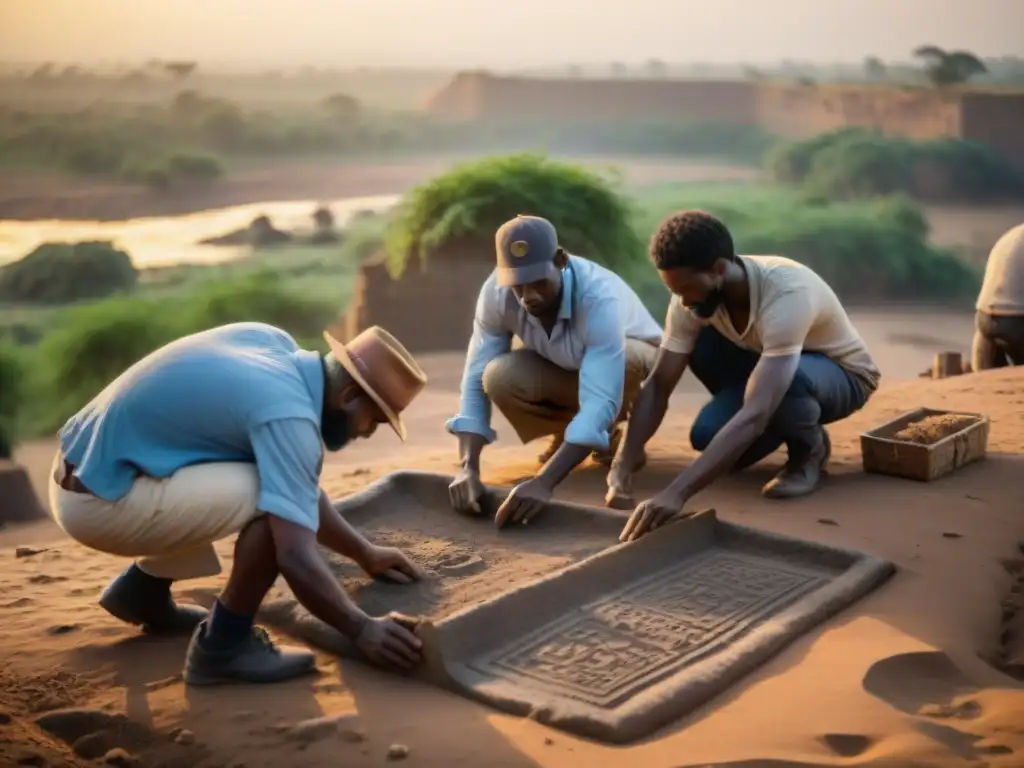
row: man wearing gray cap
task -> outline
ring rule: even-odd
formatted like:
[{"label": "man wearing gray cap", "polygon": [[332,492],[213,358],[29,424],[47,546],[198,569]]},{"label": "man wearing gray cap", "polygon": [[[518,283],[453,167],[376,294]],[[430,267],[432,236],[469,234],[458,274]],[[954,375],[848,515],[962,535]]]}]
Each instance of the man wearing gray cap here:
[{"label": "man wearing gray cap", "polygon": [[[458,511],[479,513],[482,490],[478,463],[483,447],[497,437],[490,425],[491,403],[499,408],[524,443],[543,436],[554,436],[550,448],[539,457],[543,465],[535,477],[515,487],[497,512],[495,523],[525,522],[549,500],[556,485],[590,454],[606,465],[615,453],[633,398],[654,364],[662,330],[633,291],[617,274],[591,261],[567,254],[559,245],[555,227],[544,218],[521,215],[503,224],[496,233],[497,268],[484,284],[479,295],[462,383],[459,413],[447,422],[447,429],[459,438],[460,471],[449,489],[452,505]],[[513,336],[521,340],[523,348],[512,350]]]}]

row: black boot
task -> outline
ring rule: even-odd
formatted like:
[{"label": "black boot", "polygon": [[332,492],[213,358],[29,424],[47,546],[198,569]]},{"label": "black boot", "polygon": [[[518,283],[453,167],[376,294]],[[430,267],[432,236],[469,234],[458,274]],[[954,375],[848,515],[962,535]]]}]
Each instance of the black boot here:
[{"label": "black boot", "polygon": [[831,451],[830,439],[827,430],[820,426],[816,428],[820,435],[809,450],[796,457],[791,456],[785,467],[770,481],[763,487],[762,492],[765,497],[773,499],[784,499],[802,497],[810,494],[816,489],[827,470],[827,466]]},{"label": "black boot", "polygon": [[145,632],[157,634],[188,634],[209,614],[205,609],[194,605],[179,606],[173,600],[170,589],[171,580],[149,575],[134,564],[106,587],[99,600],[99,605],[116,618],[127,623],[140,626]]},{"label": "black boot", "polygon": [[226,648],[212,647],[207,640],[207,623],[204,619],[196,628],[189,646],[183,672],[184,682],[189,685],[204,686],[231,683],[270,683],[286,681],[315,671],[315,656],[309,650],[275,646],[264,629],[256,626],[236,644]]}]

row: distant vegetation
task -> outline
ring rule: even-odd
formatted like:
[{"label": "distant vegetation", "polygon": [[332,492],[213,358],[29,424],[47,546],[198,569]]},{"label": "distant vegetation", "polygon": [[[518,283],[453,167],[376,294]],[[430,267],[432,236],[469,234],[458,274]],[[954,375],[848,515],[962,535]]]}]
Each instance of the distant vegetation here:
[{"label": "distant vegetation", "polygon": [[922,200],[959,200],[975,202],[1024,198],[1024,174],[998,154],[983,145],[958,139],[918,140],[886,136],[863,128],[845,128],[806,139],[776,145],[766,156],[766,166],[772,181],[804,185],[810,195],[833,199],[852,199],[904,193]]},{"label": "distant vegetation", "polygon": [[61,304],[86,299],[100,298],[133,288],[138,276],[129,254],[116,248],[110,242],[82,242],[77,244],[63,243],[48,243],[41,245],[19,261],[0,269],[0,302],[15,302],[29,304]]},{"label": "distant vegetation", "polygon": [[755,164],[776,139],[758,127],[710,122],[632,122],[614,123],[531,121],[481,123],[437,120],[420,113],[387,113],[368,109],[347,94],[334,94],[317,103],[268,110],[247,107],[230,100],[185,89],[164,103],[101,103],[69,109],[37,110],[0,106],[0,167],[58,169],[84,176],[119,178],[159,189],[212,181],[224,174],[226,166],[235,160],[316,157],[358,157],[416,153],[544,150],[553,152],[648,154],[718,157]]}]

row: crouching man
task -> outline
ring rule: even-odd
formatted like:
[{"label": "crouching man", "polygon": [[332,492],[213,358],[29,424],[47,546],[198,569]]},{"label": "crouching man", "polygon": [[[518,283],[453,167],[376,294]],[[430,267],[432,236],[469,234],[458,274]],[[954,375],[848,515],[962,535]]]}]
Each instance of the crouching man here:
[{"label": "crouching man", "polygon": [[703,211],[686,211],[665,219],[651,240],[651,257],[664,283],[674,295],[668,314],[665,334],[654,370],[640,390],[624,444],[609,473],[607,503],[622,508],[632,507],[631,478],[633,464],[663,419],[671,393],[688,366],[713,397],[693,421],[689,440],[701,455],[656,497],[637,506],[622,538],[634,538],[678,513],[692,496],[732,468],[749,467],[785,444],[789,456],[786,465],[762,490],[768,498],[791,498],[807,495],[817,489],[831,452],[825,425],[845,418],[862,407],[877,387],[881,375],[835,293],[819,275],[805,265],[777,256],[736,256],[731,234],[721,222]]},{"label": "crouching man", "polygon": [[[380,423],[389,423],[404,440],[405,432],[400,413],[424,387],[426,378],[409,353],[389,334],[376,326],[360,334],[347,347],[325,332],[330,354],[301,349],[286,332],[264,324],[240,322],[185,337],[159,349],[124,372],[62,428],[50,489],[50,505],[58,525],[75,541],[101,552],[138,559],[101,594],[100,605],[116,618],[155,633],[193,633],[184,668],[185,683],[196,685],[235,682],[267,683],[291,678],[314,670],[314,655],[305,650],[276,648],[252,620],[279,573],[309,612],[351,639],[372,661],[403,670],[418,662],[420,643],[401,616],[370,617],[356,607],[335,579],[318,549],[318,543],[357,562],[368,574],[406,582],[422,573],[401,551],[371,545],[340,516],[318,484],[325,449],[337,451],[353,438],[368,438]],[[233,565],[226,585],[210,614],[200,607],[175,604],[171,591],[173,581],[216,575],[222,570],[213,543],[237,533]]]},{"label": "crouching man", "polygon": [[[559,245],[555,227],[544,218],[520,215],[504,224],[496,233],[497,268],[480,290],[462,383],[459,413],[446,424],[449,431],[458,436],[461,469],[450,488],[451,503],[458,512],[480,512],[479,500],[483,490],[478,469],[482,448],[496,438],[490,426],[491,404],[499,408],[524,443],[543,436],[554,436],[549,449],[539,457],[543,466],[535,477],[513,489],[496,514],[496,523],[525,522],[549,500],[555,487],[589,455],[609,465],[622,433],[621,428],[640,385],[653,366],[661,329],[633,291],[617,274],[588,260],[567,254]],[[523,348],[512,350],[513,336],[520,338]],[[641,450],[635,454],[633,469],[643,461]]]}]

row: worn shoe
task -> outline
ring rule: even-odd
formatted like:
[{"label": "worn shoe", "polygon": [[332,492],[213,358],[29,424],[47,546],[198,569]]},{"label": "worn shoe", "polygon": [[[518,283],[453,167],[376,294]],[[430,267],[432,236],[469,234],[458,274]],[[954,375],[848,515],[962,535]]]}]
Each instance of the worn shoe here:
[{"label": "worn shoe", "polygon": [[204,643],[207,624],[204,620],[196,628],[187,652],[183,673],[185,684],[203,686],[232,683],[267,683],[282,682],[313,672],[316,668],[314,654],[305,649],[278,647],[273,643],[265,630],[255,626],[249,635],[234,647],[223,650],[209,648]]},{"label": "worn shoe", "polygon": [[762,488],[762,494],[769,499],[785,499],[796,498],[808,495],[817,489],[823,475],[827,474],[827,465],[832,450],[828,431],[821,427],[822,436],[821,445],[802,461],[788,461],[785,467],[770,481]]},{"label": "worn shoe", "polygon": [[99,605],[116,618],[124,622],[141,627],[144,632],[153,634],[186,635],[192,632],[199,623],[207,617],[209,611],[198,606],[176,604],[169,593],[151,589],[143,583],[129,570],[122,574],[105,589],[99,600]]}]

